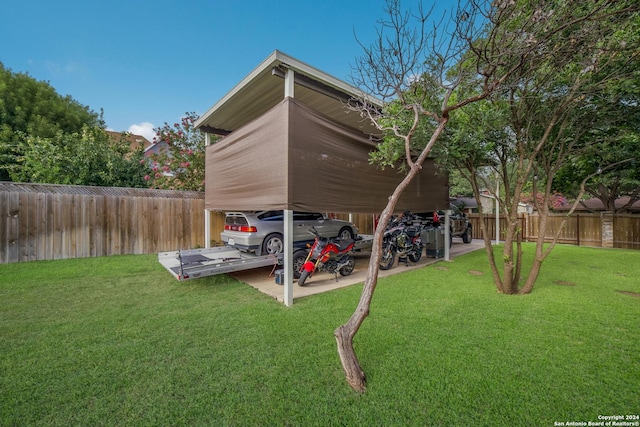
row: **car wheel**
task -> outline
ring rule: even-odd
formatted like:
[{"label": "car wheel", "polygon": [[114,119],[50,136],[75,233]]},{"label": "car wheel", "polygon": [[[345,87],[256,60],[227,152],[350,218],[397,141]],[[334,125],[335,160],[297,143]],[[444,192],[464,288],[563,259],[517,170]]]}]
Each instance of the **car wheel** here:
[{"label": "car wheel", "polygon": [[464,243],[471,243],[472,239],[472,231],[471,227],[467,227],[464,234],[462,235],[462,239]]},{"label": "car wheel", "polygon": [[341,239],[352,239],[354,238],[354,234],[352,230],[351,229],[347,227],[343,227],[340,231],[338,237]]},{"label": "car wheel", "polygon": [[262,255],[276,255],[283,253],[284,247],[283,236],[277,233],[275,233],[267,236],[264,240],[262,246]]}]

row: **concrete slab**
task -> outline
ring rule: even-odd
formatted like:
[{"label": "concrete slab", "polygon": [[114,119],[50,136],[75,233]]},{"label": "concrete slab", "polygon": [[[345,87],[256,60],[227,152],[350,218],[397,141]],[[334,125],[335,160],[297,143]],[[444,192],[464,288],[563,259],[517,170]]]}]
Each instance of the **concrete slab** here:
[{"label": "concrete slab", "polygon": [[[309,279],[305,287],[300,287],[294,282],[293,294],[294,300],[300,298],[345,287],[364,282],[371,252],[355,252],[356,265],[352,274],[345,277],[339,276],[337,283],[333,276],[327,273],[318,273]],[[283,286],[275,283],[274,267],[263,267],[227,274],[282,302],[284,297]],[[404,263],[396,264],[390,270],[380,271],[379,277],[384,277],[424,267],[442,261],[442,258],[430,258],[423,255],[418,263],[406,265]],[[451,258],[483,248],[484,242],[478,239],[466,244],[455,240],[451,248]]]}]

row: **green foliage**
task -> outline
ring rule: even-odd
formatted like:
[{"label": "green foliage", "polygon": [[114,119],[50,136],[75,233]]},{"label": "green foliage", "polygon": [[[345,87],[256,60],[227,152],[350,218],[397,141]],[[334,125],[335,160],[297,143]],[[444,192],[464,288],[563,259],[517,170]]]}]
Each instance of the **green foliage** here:
[{"label": "green foliage", "polygon": [[98,127],[84,127],[81,132],[68,134],[58,132],[54,137],[48,138],[33,136],[24,136],[17,165],[9,170],[13,181],[74,185],[88,185],[145,188],[146,184],[142,176],[144,169],[142,147],[136,152],[131,152],[130,144],[127,140],[113,141],[105,131]]},{"label": "green foliage", "polygon": [[180,122],[172,125],[166,123],[161,127],[156,129],[156,136],[153,142],[158,148],[157,152],[149,156],[152,171],[143,177],[148,181],[151,188],[178,190],[204,191],[205,167],[205,135],[200,131],[195,129],[193,125],[198,116],[192,112],[187,112]]},{"label": "green foliage", "polygon": [[[509,298],[495,292],[483,250],[444,263],[380,279],[370,313],[356,342],[363,366],[367,368],[368,392],[360,396],[345,384],[332,332],[339,321],[350,314],[362,288],[358,285],[299,299],[289,308],[225,274],[178,283],[157,261],[157,256],[124,256],[8,264],[0,267],[0,425],[70,425],[371,426],[486,426],[553,425],[554,421],[597,421],[598,414],[637,414],[640,352],[636,326],[640,311],[639,299],[615,291],[640,293],[638,251],[561,246],[552,255],[534,293],[524,298]],[[527,257],[533,257],[534,245],[526,245]]]},{"label": "green foliage", "polygon": [[636,16],[629,24],[614,31],[610,37],[603,40],[603,47],[618,53],[609,57],[606,66],[594,71],[594,79],[605,79],[614,69],[617,78],[607,80],[597,95],[589,97],[589,105],[599,114],[595,123],[583,136],[582,149],[575,152],[569,163],[561,168],[554,180],[554,188],[575,196],[579,193],[581,181],[586,180],[585,189],[591,196],[599,198],[607,210],[616,211],[614,201],[623,196],[630,196],[630,203],[640,199],[640,117],[640,16]]},{"label": "green foliage", "polygon": [[468,105],[463,109],[456,111],[442,139],[442,143],[434,148],[434,153],[441,164],[452,166],[460,170],[479,170],[484,167],[495,167],[504,162],[506,158],[514,158],[513,135],[508,126],[509,115],[508,106],[503,100],[495,97],[489,100]]},{"label": "green foliage", "polygon": [[14,73],[0,62],[0,180],[9,180],[13,174],[26,175],[15,170],[19,168],[18,157],[27,150],[25,146],[28,137],[55,140],[62,134],[82,133],[84,126],[105,128],[102,117],[79,103],[69,96],[60,96],[48,82],[36,80],[25,73]]},{"label": "green foliage", "polygon": [[[396,100],[385,105],[382,115],[378,120],[379,124],[385,131],[385,136],[382,141],[377,144],[376,149],[370,153],[370,162],[385,167],[397,168],[401,170],[405,169],[407,165],[406,139],[403,137],[408,134],[414,124],[414,111],[406,106],[402,102],[416,102],[426,105],[435,94],[426,95],[427,100],[421,101],[416,93],[425,91],[417,81],[407,93],[413,93],[402,100]],[[426,118],[420,121],[408,144],[412,161],[425,147],[437,124],[434,120],[430,120]],[[439,91],[433,87],[434,93]]]},{"label": "green foliage", "polygon": [[452,197],[472,197],[474,196],[472,187],[466,178],[462,175],[458,169],[453,169],[447,171],[449,175],[449,195]]},{"label": "green foliage", "polygon": [[24,133],[19,131],[15,132],[6,124],[0,124],[0,181],[10,181],[10,171],[18,167],[17,158],[20,150],[23,146],[24,140]]},{"label": "green foliage", "polygon": [[48,82],[38,81],[26,74],[13,72],[0,63],[0,126],[5,127],[14,132],[19,131],[29,135],[48,138],[53,137],[60,132],[65,133],[80,132],[85,125],[92,126],[104,126],[101,117],[69,96],[60,96]]},{"label": "green foliage", "polygon": [[[447,167],[455,167],[469,180],[477,198],[482,188],[497,188],[490,182],[492,176],[499,176],[500,207],[507,216],[510,230],[504,248],[503,258],[508,259],[501,276],[496,272],[498,290],[506,293],[529,292],[536,280],[538,269],[533,269],[522,285],[522,249],[516,238],[518,202],[531,202],[540,215],[545,215],[564,198],[558,191],[579,195],[581,182],[586,179],[588,187],[617,199],[623,192],[638,195],[638,165],[632,159],[638,159],[639,102],[638,91],[640,51],[640,16],[637,2],[604,0],[589,2],[571,0],[560,2],[538,2],[520,1],[495,3],[506,7],[502,20],[491,18],[487,33],[494,37],[475,41],[475,52],[486,52],[481,48],[492,43],[501,48],[492,55],[479,55],[475,64],[481,72],[495,72],[506,77],[486,100],[466,106],[453,114],[440,146],[436,146],[439,160]],[[540,255],[534,262],[539,266],[554,247],[540,240],[538,248]],[[474,80],[469,78],[465,83],[472,94]],[[521,55],[521,63],[517,67],[510,59]]]},{"label": "green foliage", "polygon": [[595,138],[586,148],[572,157],[569,163],[560,169],[554,181],[554,187],[575,197],[580,191],[579,185],[585,178],[590,177],[586,182],[585,189],[588,194],[601,200],[606,210],[616,211],[615,200],[624,196],[629,196],[631,204],[640,197],[640,159],[638,155],[640,151],[640,133],[627,132],[617,129],[611,139],[600,137]]}]

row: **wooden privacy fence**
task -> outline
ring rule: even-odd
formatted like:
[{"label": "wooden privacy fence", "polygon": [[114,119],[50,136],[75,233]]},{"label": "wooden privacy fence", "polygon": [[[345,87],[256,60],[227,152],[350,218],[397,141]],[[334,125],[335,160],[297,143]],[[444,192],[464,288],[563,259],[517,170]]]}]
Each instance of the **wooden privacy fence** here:
[{"label": "wooden privacy fence", "polygon": [[[104,256],[122,254],[149,254],[204,246],[204,193],[159,190],[7,183],[0,181],[0,263]],[[580,213],[569,218],[560,236],[559,243],[579,245],[640,249],[640,215],[620,215],[610,216]],[[539,216],[522,214],[519,218],[524,241],[536,241]],[[224,224],[224,213],[210,212],[210,243],[218,244]],[[373,234],[375,220],[372,214],[353,214],[352,219],[362,234]],[[564,218],[564,214],[552,214],[550,218],[545,240],[549,240]],[[482,238],[478,214],[470,214],[474,238]],[[495,239],[495,215],[486,215],[486,222],[491,239]],[[505,238],[506,218],[500,218],[501,240]],[[348,219],[349,215],[341,214],[337,218]]]},{"label": "wooden privacy fence", "polygon": [[5,183],[0,183],[0,263],[102,256],[121,254],[147,254],[173,250],[204,246],[204,193],[176,191],[118,188]]},{"label": "wooden privacy fence", "polygon": [[[597,213],[574,213],[566,222],[559,236],[558,243],[582,246],[609,247],[632,249],[640,249],[640,215],[627,215],[623,214],[609,215]],[[519,219],[524,241],[536,241],[538,237],[539,221],[539,216],[535,213],[531,215],[520,214]],[[548,218],[545,241],[549,242],[557,231],[566,215],[562,214],[551,214]],[[482,238],[478,214],[470,214],[469,217],[473,226],[473,238]],[[485,215],[485,220],[491,240],[495,240],[495,215]],[[500,217],[500,238],[505,239],[507,225],[505,217]]]},{"label": "wooden privacy fence", "polygon": [[[479,214],[467,214],[473,229],[472,237],[475,239],[482,239],[482,232],[481,230]],[[496,231],[496,215],[485,214],[485,223],[490,239],[495,240]],[[518,218],[520,227],[523,234],[523,240],[526,240],[527,223],[525,214],[520,214]],[[507,228],[506,217],[501,216],[499,220],[500,232],[500,238],[504,240]]]}]

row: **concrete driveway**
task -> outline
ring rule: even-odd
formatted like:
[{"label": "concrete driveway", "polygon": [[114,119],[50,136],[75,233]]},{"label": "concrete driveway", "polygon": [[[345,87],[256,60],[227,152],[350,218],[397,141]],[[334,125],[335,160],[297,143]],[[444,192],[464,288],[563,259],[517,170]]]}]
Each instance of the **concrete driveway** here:
[{"label": "concrete driveway", "polygon": [[[327,273],[318,273],[309,279],[304,287],[299,286],[294,281],[293,294],[294,299],[329,291],[359,283],[363,283],[366,277],[366,273],[370,252],[357,252],[355,256],[355,268],[352,274],[346,277],[338,276],[338,281],[331,275]],[[274,267],[263,267],[250,270],[246,270],[228,274],[231,276],[282,302],[283,302],[284,292],[283,286],[275,283]],[[418,263],[406,265],[404,263],[396,264],[390,270],[380,271],[379,277],[384,277],[419,268],[439,262],[444,262],[442,258],[437,259],[427,257],[423,255]],[[467,245],[455,239],[450,250],[451,258],[483,248],[485,243],[477,238]]]}]

